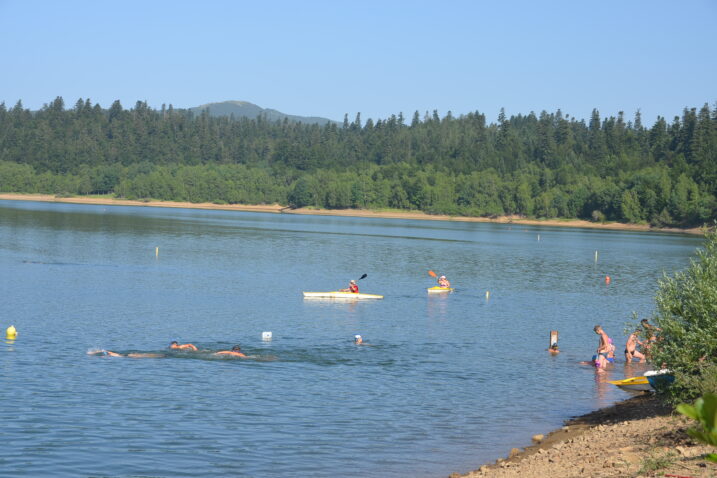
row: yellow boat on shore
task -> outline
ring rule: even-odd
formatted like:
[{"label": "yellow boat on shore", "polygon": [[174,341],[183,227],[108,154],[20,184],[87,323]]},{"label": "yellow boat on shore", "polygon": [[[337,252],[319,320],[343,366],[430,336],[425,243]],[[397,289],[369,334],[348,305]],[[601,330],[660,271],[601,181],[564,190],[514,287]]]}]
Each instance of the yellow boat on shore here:
[{"label": "yellow boat on shore", "polygon": [[636,377],[633,377],[621,380],[609,381],[608,382],[621,388],[625,390],[640,391],[648,391],[653,390],[648,380],[645,376],[640,376]]},{"label": "yellow boat on shore", "polygon": [[446,293],[453,292],[454,288],[447,287],[433,286],[435,287],[428,288],[427,291],[429,294],[434,293]]}]

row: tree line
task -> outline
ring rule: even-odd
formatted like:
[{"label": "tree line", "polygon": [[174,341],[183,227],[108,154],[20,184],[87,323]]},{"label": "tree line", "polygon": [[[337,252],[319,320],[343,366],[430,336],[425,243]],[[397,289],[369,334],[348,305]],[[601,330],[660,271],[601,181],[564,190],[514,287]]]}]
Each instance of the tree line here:
[{"label": "tree line", "polygon": [[429,213],[472,216],[522,215],[529,217],[604,220],[680,227],[700,225],[717,217],[717,107],[687,108],[670,122],[661,116],[649,127],[643,126],[639,110],[630,121],[622,113],[604,118],[594,109],[588,122],[558,112],[507,116],[502,109],[496,123],[488,123],[484,114],[476,112],[460,116],[415,113],[409,122],[401,114],[363,123],[360,116],[324,126],[293,122],[200,115],[170,106],[152,110],[143,101],[126,110],[117,100],[107,109],[82,98],[68,109],[60,96],[38,111],[29,111],[19,102],[11,109],[0,103],[0,191],[65,195],[110,194],[131,199],[154,199],[199,202],[258,204],[277,203],[295,207],[356,208],[418,210]]}]

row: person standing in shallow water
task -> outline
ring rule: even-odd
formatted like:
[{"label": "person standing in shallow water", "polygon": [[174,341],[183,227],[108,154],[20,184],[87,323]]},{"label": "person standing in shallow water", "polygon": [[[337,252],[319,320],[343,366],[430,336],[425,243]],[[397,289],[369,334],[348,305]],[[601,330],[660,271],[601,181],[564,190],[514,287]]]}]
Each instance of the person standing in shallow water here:
[{"label": "person standing in shallow water", "polygon": [[626,363],[631,363],[633,358],[638,358],[640,363],[645,363],[645,356],[641,352],[637,351],[637,345],[642,345],[643,343],[638,339],[639,330],[635,330],[628,338],[625,349],[624,354],[625,352]]},{"label": "person standing in shallow water", "polygon": [[603,371],[607,365],[608,361],[608,354],[610,350],[610,339],[604,331],[600,325],[596,325],[593,330],[597,334],[600,336],[599,342],[594,359],[593,357],[595,366],[599,371]]}]

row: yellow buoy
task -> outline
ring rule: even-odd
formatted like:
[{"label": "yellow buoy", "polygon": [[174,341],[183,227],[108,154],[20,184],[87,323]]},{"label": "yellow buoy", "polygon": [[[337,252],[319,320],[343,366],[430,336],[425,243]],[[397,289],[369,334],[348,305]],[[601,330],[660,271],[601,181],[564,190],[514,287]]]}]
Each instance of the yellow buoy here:
[{"label": "yellow buoy", "polygon": [[6,329],[6,339],[13,340],[17,337],[17,331],[14,325],[12,325]]}]

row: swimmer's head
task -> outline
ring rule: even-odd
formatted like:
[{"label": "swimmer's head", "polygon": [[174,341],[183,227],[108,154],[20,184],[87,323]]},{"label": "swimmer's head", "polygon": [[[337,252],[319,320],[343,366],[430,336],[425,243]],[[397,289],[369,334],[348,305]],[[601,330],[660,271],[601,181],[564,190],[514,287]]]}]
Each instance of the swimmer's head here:
[{"label": "swimmer's head", "polygon": [[178,342],[176,341],[172,341],[170,344],[171,346],[178,345]]},{"label": "swimmer's head", "polygon": [[238,345],[236,345],[232,347],[232,351],[236,351],[237,352],[241,351],[241,347]]},{"label": "swimmer's head", "polygon": [[362,339],[361,335],[355,335],[354,338],[355,343],[362,343]]}]

